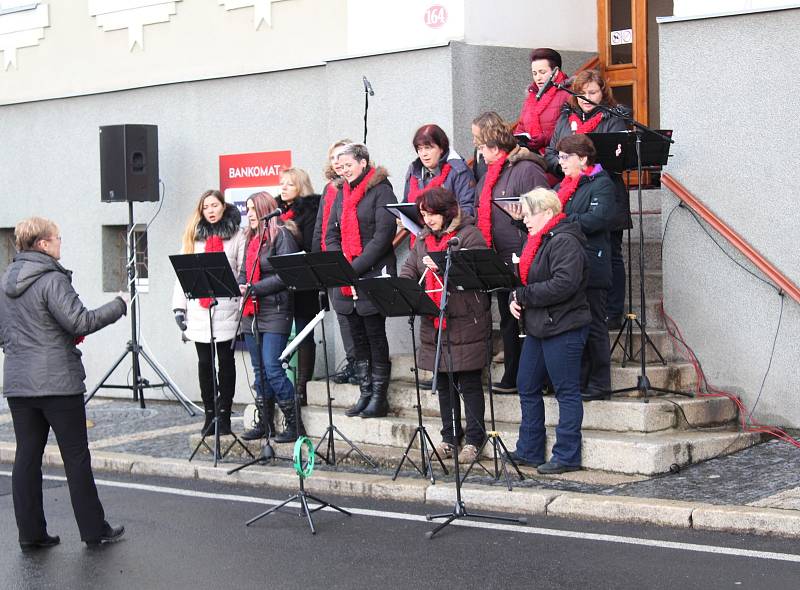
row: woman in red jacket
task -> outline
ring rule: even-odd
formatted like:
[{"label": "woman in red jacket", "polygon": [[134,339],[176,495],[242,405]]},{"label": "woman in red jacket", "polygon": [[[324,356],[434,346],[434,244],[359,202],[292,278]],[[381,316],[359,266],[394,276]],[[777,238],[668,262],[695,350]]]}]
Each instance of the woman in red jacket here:
[{"label": "woman in red jacket", "polygon": [[[550,141],[564,105],[570,95],[566,91],[553,87],[549,88],[537,101],[536,96],[539,91],[550,79],[556,67],[560,70],[562,66],[562,58],[558,52],[549,48],[537,48],[532,51],[530,55],[533,82],[528,88],[528,95],[520,113],[519,121],[514,130],[516,136],[529,135],[525,139],[526,146],[532,151],[536,151],[543,155]],[[552,81],[562,83],[567,79],[565,74],[560,71]]]}]

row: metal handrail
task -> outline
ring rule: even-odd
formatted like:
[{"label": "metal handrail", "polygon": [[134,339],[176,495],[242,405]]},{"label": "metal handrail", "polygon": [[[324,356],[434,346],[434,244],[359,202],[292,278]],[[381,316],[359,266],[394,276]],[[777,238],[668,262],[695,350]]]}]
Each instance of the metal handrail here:
[{"label": "metal handrail", "polygon": [[799,304],[800,302],[800,288],[762,255],[734,230],[718,217],[695,196],[678,181],[668,173],[661,173],[661,184],[668,189],[680,200],[688,206],[695,212],[709,225],[720,234],[735,248],[740,252],[776,285],[780,290],[788,295]]}]

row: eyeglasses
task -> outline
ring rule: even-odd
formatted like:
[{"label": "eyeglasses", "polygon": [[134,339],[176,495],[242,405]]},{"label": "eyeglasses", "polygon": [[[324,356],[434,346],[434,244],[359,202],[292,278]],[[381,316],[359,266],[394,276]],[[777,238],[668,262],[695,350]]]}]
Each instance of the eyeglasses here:
[{"label": "eyeglasses", "polygon": [[573,153],[568,154],[564,153],[559,153],[558,156],[558,160],[561,161],[565,161],[572,157],[578,155]]}]

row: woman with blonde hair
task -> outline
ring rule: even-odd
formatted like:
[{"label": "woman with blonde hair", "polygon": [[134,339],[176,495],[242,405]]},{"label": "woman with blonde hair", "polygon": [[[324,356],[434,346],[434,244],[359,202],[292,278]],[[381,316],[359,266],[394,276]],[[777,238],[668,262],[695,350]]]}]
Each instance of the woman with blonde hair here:
[{"label": "woman with blonde hair", "polygon": [[[326,251],[325,243],[328,224],[332,207],[337,195],[343,184],[342,167],[337,158],[340,150],[353,142],[349,139],[342,139],[333,143],[329,148],[327,154],[328,160],[324,169],[324,174],[328,182],[323,190],[316,221],[312,243],[312,251]],[[355,348],[346,316],[336,313],[346,359],[345,368],[330,377],[336,383],[344,383],[357,384],[354,367],[355,357]]]},{"label": "woman with blonde hair", "polygon": [[[247,200],[246,256],[239,277],[240,290],[247,298],[244,303],[242,324],[246,343],[250,352],[257,392],[257,405],[261,419],[254,429],[243,434],[244,439],[259,438],[257,430],[261,430],[260,436],[270,436],[273,431],[274,406],[276,401],[285,416],[286,429],[275,437],[275,442],[291,442],[304,433],[301,417],[295,414],[294,389],[278,357],[287,344],[292,322],[294,309],[292,296],[279,276],[275,272],[268,258],[299,252],[297,228],[292,220],[286,221],[274,217],[266,221],[262,220],[277,208],[276,200],[266,191],[252,194]],[[255,296],[256,302],[247,294],[250,288]]]},{"label": "woman with blonde hair", "polygon": [[[219,299],[213,308],[210,323],[208,310],[213,301],[207,298],[188,300],[176,280],[173,295],[172,306],[176,322],[187,338],[195,343],[198,359],[198,377],[201,396],[205,412],[205,421],[201,433],[208,434],[214,415],[214,392],[212,371],[217,369],[211,365],[211,333],[213,329],[215,352],[219,368],[218,381],[220,400],[219,430],[222,435],[231,433],[230,420],[236,380],[234,352],[230,342],[237,336],[239,301],[238,297]],[[224,252],[235,276],[239,274],[244,258],[246,241],[240,227],[241,214],[234,205],[226,203],[223,195],[217,190],[206,190],[201,196],[183,234],[182,253]]]},{"label": "woman with blonde hair", "polygon": [[[284,211],[280,218],[285,221],[292,221],[296,226],[299,249],[308,252],[312,252],[317,215],[320,203],[320,195],[315,193],[308,173],[300,168],[288,168],[280,174],[281,194],[277,201],[278,206]],[[313,377],[316,355],[316,346],[313,334],[303,342],[298,351],[297,370],[295,385],[302,407],[307,404],[306,384]],[[295,334],[299,333],[314,317],[319,311],[319,291],[309,290],[294,293],[294,318]]]},{"label": "woman with blonde hair", "polygon": [[[529,236],[520,257],[519,274],[523,286],[513,290],[509,306],[511,314],[517,319],[522,319],[526,336],[524,340],[517,379],[521,409],[521,418],[518,441],[512,457],[517,463],[536,466],[541,474],[552,474],[581,469],[581,429],[583,413],[580,384],[581,360],[591,320],[586,294],[589,272],[585,246],[586,241],[580,225],[562,212],[564,197],[549,189],[539,188],[522,195],[520,199]],[[542,388],[548,374],[552,382],[559,408],[559,418],[551,460],[545,463],[545,430]]]}]

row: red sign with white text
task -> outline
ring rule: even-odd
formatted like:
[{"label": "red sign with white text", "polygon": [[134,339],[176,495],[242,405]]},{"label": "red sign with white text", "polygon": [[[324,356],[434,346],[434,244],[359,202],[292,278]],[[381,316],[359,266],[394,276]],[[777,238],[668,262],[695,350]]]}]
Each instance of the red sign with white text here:
[{"label": "red sign with white text", "polygon": [[220,190],[224,193],[227,189],[255,187],[273,187],[279,185],[281,171],[291,167],[291,150],[280,151],[223,155],[219,155],[220,179]]}]

